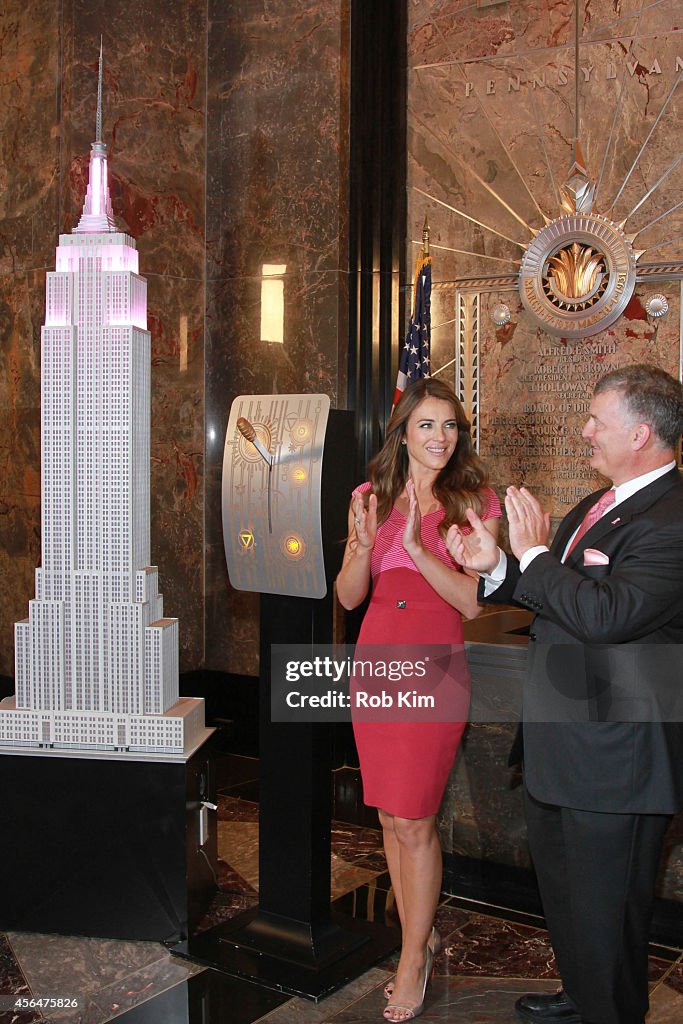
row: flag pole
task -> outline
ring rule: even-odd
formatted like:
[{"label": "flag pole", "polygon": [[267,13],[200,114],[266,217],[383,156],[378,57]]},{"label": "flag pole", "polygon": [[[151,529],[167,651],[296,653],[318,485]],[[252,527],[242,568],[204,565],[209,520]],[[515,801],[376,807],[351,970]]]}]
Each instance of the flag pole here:
[{"label": "flag pole", "polygon": [[426,214],[423,229],[422,249],[416,260],[410,322],[405,340],[400,351],[399,366],[392,407],[392,412],[406,386],[418,379],[429,376],[430,354],[430,305],[431,281],[430,230]]},{"label": "flag pole", "polygon": [[428,215],[425,214],[422,236],[422,252],[418,254],[415,265],[413,287],[411,314],[411,318],[414,318],[416,309],[417,293],[419,277],[423,269],[427,264],[431,264],[430,245],[430,228],[428,222]]},{"label": "flag pole", "polygon": [[429,247],[430,243],[430,228],[428,222],[428,216],[426,212],[423,228],[423,260],[426,260],[430,258],[430,251]]}]

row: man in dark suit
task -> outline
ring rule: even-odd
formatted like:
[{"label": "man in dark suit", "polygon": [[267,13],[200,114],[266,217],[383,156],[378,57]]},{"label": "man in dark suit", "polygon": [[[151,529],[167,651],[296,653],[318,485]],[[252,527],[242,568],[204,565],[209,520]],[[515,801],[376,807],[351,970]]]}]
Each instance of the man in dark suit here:
[{"label": "man in dark suit", "polygon": [[520,604],[536,612],[530,635],[528,673],[523,702],[523,741],[528,835],[545,914],[563,984],[558,994],[530,994],[516,1001],[516,1013],[522,1020],[571,1024],[642,1024],[648,1009],[647,948],[655,883],[664,836],[672,816],[683,804],[683,482],[676,465],[676,449],[683,427],[683,387],[656,366],[636,365],[609,372],[596,386],[583,436],[591,444],[591,465],[614,485],[591,494],[565,517],[548,549],[549,518],[527,489],[508,488],[506,498],[512,557],[500,552],[474,512],[468,515],[474,532],[466,537],[452,527],[447,543],[458,562],[481,573],[480,600]]}]

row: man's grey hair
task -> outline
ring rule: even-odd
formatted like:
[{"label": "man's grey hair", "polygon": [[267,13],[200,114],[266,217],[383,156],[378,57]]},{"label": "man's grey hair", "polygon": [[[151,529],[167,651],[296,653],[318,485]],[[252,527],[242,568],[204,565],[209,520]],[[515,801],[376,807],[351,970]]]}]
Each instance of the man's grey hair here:
[{"label": "man's grey hair", "polygon": [[614,390],[621,394],[626,408],[634,422],[645,422],[650,426],[659,442],[668,448],[675,448],[683,431],[683,385],[673,377],[660,368],[650,364],[634,364],[610,371],[599,380],[594,390],[595,395]]}]

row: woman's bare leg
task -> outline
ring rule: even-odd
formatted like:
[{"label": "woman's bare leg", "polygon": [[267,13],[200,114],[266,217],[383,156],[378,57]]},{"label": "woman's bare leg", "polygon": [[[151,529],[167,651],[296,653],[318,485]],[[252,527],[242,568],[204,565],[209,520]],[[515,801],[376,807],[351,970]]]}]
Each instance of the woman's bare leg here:
[{"label": "woman's bare leg", "polygon": [[[398,875],[400,895],[396,897],[402,926],[402,947],[394,990],[385,1010],[385,1017],[391,1021],[401,1021],[408,1018],[400,1009],[400,1005],[411,1008],[421,1004],[423,991],[426,951],[440,893],[442,873],[442,854],[435,826],[435,816],[419,819],[406,819],[381,813],[381,818],[389,843],[388,864],[391,860],[390,873],[395,889],[394,876]],[[385,825],[386,818],[392,819]]]}]

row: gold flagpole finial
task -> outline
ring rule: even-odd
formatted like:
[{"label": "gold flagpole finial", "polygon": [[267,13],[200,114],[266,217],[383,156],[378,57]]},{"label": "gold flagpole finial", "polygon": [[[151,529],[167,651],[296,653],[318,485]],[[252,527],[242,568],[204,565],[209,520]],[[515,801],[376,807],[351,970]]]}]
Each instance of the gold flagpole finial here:
[{"label": "gold flagpole finial", "polygon": [[429,247],[430,243],[430,228],[428,222],[428,217],[426,213],[423,228],[423,258],[426,259],[430,256],[430,251]]}]

